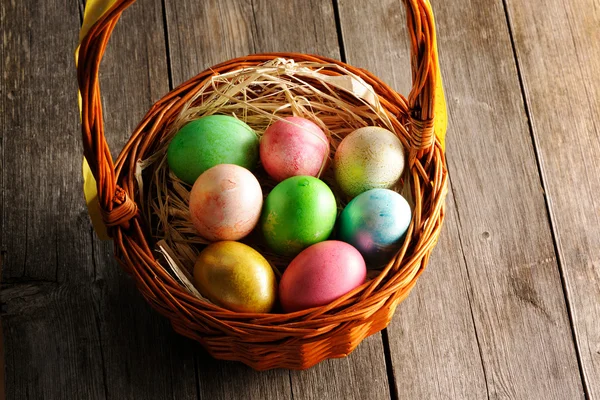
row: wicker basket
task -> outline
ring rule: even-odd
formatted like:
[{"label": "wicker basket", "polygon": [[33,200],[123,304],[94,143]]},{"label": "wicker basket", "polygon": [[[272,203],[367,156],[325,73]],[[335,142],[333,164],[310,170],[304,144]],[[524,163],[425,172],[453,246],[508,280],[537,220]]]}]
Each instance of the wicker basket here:
[{"label": "wicker basket", "polygon": [[[148,302],[170,320],[176,331],[201,343],[214,358],[240,361],[258,370],[277,368],[304,369],[326,359],[347,356],[364,338],[386,328],[397,305],[407,296],[425,267],[438,238],[444,216],[444,202],[447,189],[447,172],[442,145],[434,133],[434,99],[439,78],[433,16],[428,0],[405,0],[412,55],[413,87],[407,100],[367,71],[324,57],[294,53],[261,54],[233,59],[208,69],[170,92],[153,106],[135,130],[114,164],[105,139],[98,74],[100,63],[110,36],[121,14],[134,0],[118,0],[86,34],[79,49],[78,78],[82,101],[82,126],[84,153],[96,181],[102,218],[114,241],[117,260],[132,277]],[[323,64],[321,72],[333,76],[341,74],[339,67],[361,78],[371,86],[397,131],[403,131],[408,152],[408,180],[414,204],[413,217],[406,239],[393,258],[380,274],[357,289],[326,306],[288,314],[247,314],[228,311],[191,295],[158,261],[148,223],[138,206],[139,189],[135,176],[136,162],[149,156],[155,151],[162,136],[184,106],[212,76],[267,62],[277,57]]]}]

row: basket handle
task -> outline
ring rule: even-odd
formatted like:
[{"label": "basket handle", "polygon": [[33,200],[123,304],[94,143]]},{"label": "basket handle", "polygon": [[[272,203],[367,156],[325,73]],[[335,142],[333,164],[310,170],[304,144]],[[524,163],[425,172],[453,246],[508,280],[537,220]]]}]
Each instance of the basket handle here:
[{"label": "basket handle", "polygon": [[[99,80],[99,67],[111,34],[123,11],[136,1],[134,0],[88,0],[82,30],[88,29],[84,36],[80,38],[80,44],[76,52],[77,75],[80,95],[80,106],[84,157],[96,183],[98,201],[102,220],[107,227],[120,226],[129,227],[129,222],[138,212],[137,206],[124,189],[116,185],[115,166],[104,133],[104,125]],[[88,7],[96,7],[89,14],[101,13],[101,15],[91,17],[92,21],[86,20]],[[102,8],[111,7],[102,14]],[[90,207],[90,213],[94,222],[94,216]]]},{"label": "basket handle", "polygon": [[436,133],[443,149],[447,122],[446,111],[446,104],[442,85],[438,59],[436,32],[432,8],[429,0],[403,0],[406,7],[407,25],[411,42],[411,55],[412,87],[408,99],[408,104],[410,111],[410,122],[411,157],[421,157],[428,152],[431,156],[435,143]]},{"label": "basket handle", "polygon": [[[136,215],[137,207],[124,190],[116,185],[115,166],[105,138],[99,80],[99,67],[111,34],[123,11],[136,0],[96,0],[96,6],[103,2],[106,7],[112,3],[111,7],[101,15],[82,38],[77,57],[77,74],[81,100],[82,133],[84,154],[97,185],[98,197],[104,223],[109,227],[119,225],[128,226],[128,221]],[[407,23],[411,41],[412,88],[408,98],[408,105],[411,110],[411,158],[422,156],[433,149],[435,143],[434,126],[434,100],[440,77],[437,56],[436,38],[433,15],[429,0],[403,0],[407,11]],[[87,8],[93,2],[88,0]]]}]

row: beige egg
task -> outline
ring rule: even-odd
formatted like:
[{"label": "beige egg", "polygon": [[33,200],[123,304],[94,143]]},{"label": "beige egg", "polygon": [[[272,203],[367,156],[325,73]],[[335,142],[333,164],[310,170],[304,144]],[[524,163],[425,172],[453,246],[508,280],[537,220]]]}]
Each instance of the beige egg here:
[{"label": "beige egg", "polygon": [[210,241],[225,240],[238,240],[249,234],[256,225],[259,219],[262,207],[263,199],[261,187],[255,176],[245,168],[231,164],[220,164],[205,171],[196,181],[190,194],[189,208],[193,224],[201,236]]},{"label": "beige egg", "polygon": [[405,154],[403,145],[395,134],[388,130],[380,127],[364,127],[356,130],[343,139],[336,151],[334,159],[334,168],[336,180],[344,193],[350,197],[354,197],[361,193],[374,188],[392,188],[397,182],[401,176],[405,165]]}]

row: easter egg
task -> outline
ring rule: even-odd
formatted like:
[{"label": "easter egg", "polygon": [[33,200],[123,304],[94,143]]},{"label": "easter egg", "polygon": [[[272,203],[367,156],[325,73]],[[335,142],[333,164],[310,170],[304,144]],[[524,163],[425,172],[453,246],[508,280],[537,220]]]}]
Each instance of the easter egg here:
[{"label": "easter egg", "polygon": [[265,170],[274,180],[281,181],[287,178],[300,175],[317,176],[326,163],[329,152],[329,139],[317,125],[308,119],[297,117],[287,117],[282,120],[278,120],[268,127],[264,133],[260,142],[260,159]]},{"label": "easter egg", "polygon": [[287,179],[280,183],[270,192],[265,201],[264,209],[261,218],[262,229],[266,242],[272,250],[281,255],[294,255],[310,245],[327,239],[332,232],[336,219],[337,209],[335,197],[329,187],[322,181],[316,178],[308,176],[295,176]]},{"label": "easter egg", "polygon": [[377,267],[388,261],[398,249],[401,241],[411,222],[411,209],[407,201],[398,193],[388,189],[372,189],[360,194],[348,203],[340,215],[338,233],[339,239],[352,245],[360,251],[370,267]]},{"label": "easter egg", "polygon": [[191,218],[194,226],[201,236],[210,241],[225,240],[237,240],[249,234],[259,221],[263,200],[262,191],[259,183],[252,173],[243,167],[231,164],[221,164],[207,170],[197,179],[192,188],[190,195],[189,206]]},{"label": "easter egg", "polygon": [[277,282],[273,270],[265,258],[254,249],[242,243],[231,241],[223,241],[208,245],[199,255],[194,266],[193,276],[195,285],[200,293],[215,304],[233,311],[255,313],[265,313],[271,310],[276,300],[277,294]]},{"label": "easter egg", "polygon": [[355,248],[348,244],[340,241],[331,240],[315,244],[304,250],[294,258],[285,271],[280,281],[279,290],[280,303],[285,312],[292,312],[328,304],[359,286],[366,280],[366,266],[362,256]]},{"label": "easter egg", "polygon": [[183,126],[176,134],[169,145],[167,152],[167,161],[170,169],[178,178],[191,185],[206,170],[218,164],[235,164],[251,170],[257,165],[259,143],[257,135],[247,124],[231,116],[223,115],[209,115],[192,121]]},{"label": "easter egg", "polygon": [[342,140],[337,149],[334,158],[334,164],[335,178],[343,192],[350,197],[354,197],[359,194],[373,188],[392,188],[399,179],[404,169],[405,162],[404,149],[398,137],[390,131],[380,127],[364,127],[354,131]]}]

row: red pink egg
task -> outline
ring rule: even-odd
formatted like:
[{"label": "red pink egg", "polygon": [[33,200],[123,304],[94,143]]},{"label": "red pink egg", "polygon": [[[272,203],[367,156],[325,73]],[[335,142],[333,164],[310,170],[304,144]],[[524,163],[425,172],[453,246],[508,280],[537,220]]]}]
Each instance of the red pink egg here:
[{"label": "red pink egg", "polygon": [[263,167],[272,178],[278,181],[282,181],[293,176],[304,175],[317,177],[326,164],[329,151],[329,140],[322,130],[313,122],[307,119],[299,117],[288,117],[271,124],[264,133],[260,143],[260,156]]},{"label": "red pink egg", "polygon": [[281,279],[279,288],[280,302],[285,312],[292,312],[328,304],[361,285],[366,279],[366,267],[365,262],[358,250],[344,242],[332,240],[315,244],[302,251],[288,266]]}]

